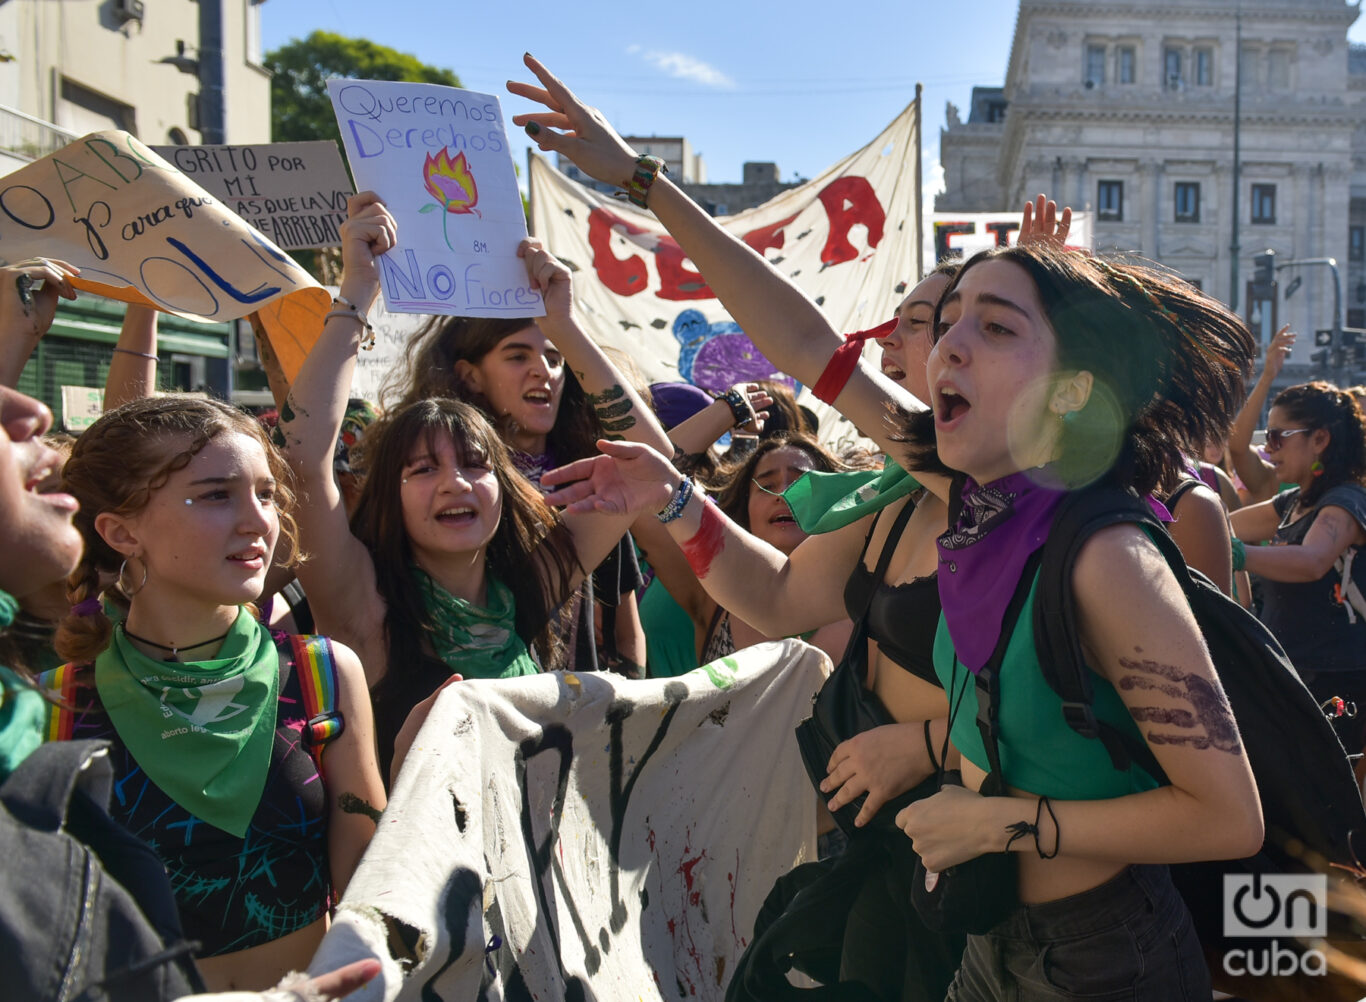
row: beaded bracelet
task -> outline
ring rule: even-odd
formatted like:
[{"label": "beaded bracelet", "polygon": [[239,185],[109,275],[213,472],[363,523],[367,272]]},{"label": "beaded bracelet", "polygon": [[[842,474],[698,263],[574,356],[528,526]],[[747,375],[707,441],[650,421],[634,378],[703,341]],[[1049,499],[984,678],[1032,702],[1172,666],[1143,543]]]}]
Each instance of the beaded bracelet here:
[{"label": "beaded bracelet", "polygon": [[631,203],[642,209],[648,208],[647,201],[649,192],[660,173],[668,173],[667,165],[660,157],[645,155],[636,159],[634,172],[626,187],[625,193]]},{"label": "beaded bracelet", "polygon": [[732,387],[729,391],[717,398],[726,403],[730,410],[734,419],[734,426],[738,427],[751,422],[756,419],[756,415],[746,396],[737,388]]},{"label": "beaded bracelet", "polygon": [[681,517],[683,512],[694,493],[694,483],[689,477],[683,476],[673,496],[665,508],[658,513],[656,517],[661,524],[667,524]]}]

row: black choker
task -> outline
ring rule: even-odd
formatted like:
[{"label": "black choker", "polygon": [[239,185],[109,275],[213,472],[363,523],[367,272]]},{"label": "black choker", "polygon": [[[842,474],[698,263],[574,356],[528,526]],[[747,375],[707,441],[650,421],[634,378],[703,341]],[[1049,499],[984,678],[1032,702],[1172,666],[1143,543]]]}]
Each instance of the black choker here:
[{"label": "black choker", "polygon": [[224,640],[230,633],[231,629],[216,637],[200,642],[188,645],[164,645],[131,633],[125,625],[122,630],[128,638],[159,649],[169,651],[172,657],[165,660],[178,660],[179,651],[197,649]]}]

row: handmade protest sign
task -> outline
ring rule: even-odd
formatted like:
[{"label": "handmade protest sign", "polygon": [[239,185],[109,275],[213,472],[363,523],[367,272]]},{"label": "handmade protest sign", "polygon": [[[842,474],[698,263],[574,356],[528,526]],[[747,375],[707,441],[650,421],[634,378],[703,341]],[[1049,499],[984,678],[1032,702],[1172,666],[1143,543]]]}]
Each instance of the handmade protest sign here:
[{"label": "handmade protest sign", "polygon": [[326,81],[357,187],[377,192],[398,222],[398,245],[381,259],[381,279],[386,305],[391,312],[432,313],[479,317],[528,317],[545,315],[540,294],[530,283],[515,250],[527,232],[500,104],[496,96],[428,84],[343,79]]},{"label": "handmade protest sign", "polygon": [[0,180],[0,241],[9,260],[52,256],[79,267],[76,287],[111,299],[144,305],[197,321],[226,322],[259,310],[287,377],[293,379],[320,330],[331,299],[321,286],[276,245],[133,136],[111,130],[88,135]]},{"label": "handmade protest sign", "polygon": [[[1022,220],[1022,212],[997,212],[993,213],[933,213],[931,226],[926,234],[925,260],[937,263],[953,257],[969,258],[980,251],[998,247],[1013,246],[1017,243]],[[1067,246],[1076,249],[1091,249],[1093,241],[1092,213],[1083,211],[1073,211]]]},{"label": "handmade protest sign", "polygon": [[[409,752],[374,838],[350,883],[311,968],[318,973],[373,955],[384,965],[381,975],[351,998],[358,1000],[634,999],[721,1000],[736,962],[753,935],[754,920],[776,877],[814,856],[816,799],[797,750],[793,727],[807,715],[830,661],[815,648],[790,640],[751,647],[678,678],[632,681],[607,673],[553,673],[508,680],[460,682],[443,690]],[[404,970],[389,944],[412,943],[416,960]]]},{"label": "handmade protest sign", "polygon": [[259,145],[157,146],[153,150],[286,251],[340,246],[339,228],[347,215],[347,199],[355,193],[335,142],[318,141]]},{"label": "handmade protest sign", "polygon": [[103,412],[103,402],[104,392],[103,388],[64,385],[60,387],[63,409],[62,424],[68,432],[78,433],[93,425]]}]

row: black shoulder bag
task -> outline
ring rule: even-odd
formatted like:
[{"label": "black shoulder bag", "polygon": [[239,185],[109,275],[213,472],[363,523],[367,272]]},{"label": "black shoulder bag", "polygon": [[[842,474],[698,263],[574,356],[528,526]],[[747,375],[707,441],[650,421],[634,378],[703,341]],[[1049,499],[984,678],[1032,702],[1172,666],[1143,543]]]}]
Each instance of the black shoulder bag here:
[{"label": "black shoulder bag", "polygon": [[[835,749],[841,742],[865,731],[896,722],[876,695],[867,686],[867,619],[873,593],[884,579],[894,551],[904,528],[915,508],[914,502],[907,502],[897,516],[879,557],[868,596],[851,632],[847,646],[838,665],[814,697],[812,715],[796,727],[796,739],[805,767],[817,791],[828,773],[828,764]],[[866,799],[866,793],[832,813],[843,833],[850,836],[859,831],[854,822]],[[895,815],[914,799],[909,791],[883,805],[872,824],[894,825]]]}]

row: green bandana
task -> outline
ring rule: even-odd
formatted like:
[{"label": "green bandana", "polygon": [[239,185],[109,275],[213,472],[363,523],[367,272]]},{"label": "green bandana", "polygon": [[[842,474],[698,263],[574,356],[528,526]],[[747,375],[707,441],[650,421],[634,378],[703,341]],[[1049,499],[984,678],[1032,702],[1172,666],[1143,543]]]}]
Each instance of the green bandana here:
[{"label": "green bandana", "polygon": [[801,529],[808,534],[821,534],[844,527],[878,510],[919,488],[920,484],[890,457],[886,457],[883,470],[879,473],[868,471],[833,473],[813,471],[806,473],[788,488],[783,495]]},{"label": "green bandana", "polygon": [[95,681],[100,700],[133,759],[162,790],[191,814],[239,838],[244,837],[263,793],[273,749],[279,686],[278,653],[268,630],[243,608],[224,641],[217,659],[187,663],[156,661],[135,648],[118,626],[111,644],[95,661]]},{"label": "green bandana", "polygon": [[435,655],[463,678],[495,679],[537,674],[539,669],[516,630],[514,600],[509,588],[491,577],[486,578],[488,608],[482,609],[450,593],[419,568],[414,569],[432,630],[431,640]]},{"label": "green bandana", "polygon": [[[4,779],[43,741],[47,711],[47,703],[31,683],[7,667],[0,666],[0,780]],[[15,598],[0,590],[0,631],[10,626],[19,610]]]}]

